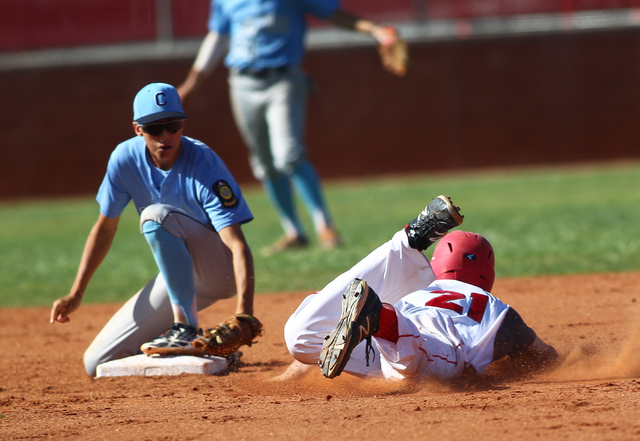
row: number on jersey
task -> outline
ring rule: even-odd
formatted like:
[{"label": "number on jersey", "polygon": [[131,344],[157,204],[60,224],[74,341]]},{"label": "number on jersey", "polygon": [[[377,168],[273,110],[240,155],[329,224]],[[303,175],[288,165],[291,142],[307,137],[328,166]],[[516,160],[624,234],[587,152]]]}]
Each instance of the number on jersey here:
[{"label": "number on jersey", "polygon": [[[443,294],[426,302],[425,306],[431,306],[451,310],[461,315],[463,314],[463,306],[451,302],[467,297],[463,294],[449,291],[432,291],[432,293],[441,293]],[[488,302],[488,298],[487,294],[473,293],[471,295],[471,304],[466,316],[479,323],[481,322]]]}]

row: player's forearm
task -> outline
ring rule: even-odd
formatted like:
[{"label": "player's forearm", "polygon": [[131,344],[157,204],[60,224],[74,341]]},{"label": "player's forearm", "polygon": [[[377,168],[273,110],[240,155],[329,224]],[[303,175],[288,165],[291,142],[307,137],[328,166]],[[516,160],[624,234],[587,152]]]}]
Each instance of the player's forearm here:
[{"label": "player's forearm", "polygon": [[216,66],[220,63],[224,56],[228,52],[229,44],[229,36],[221,36],[216,33],[209,33],[202,42],[198,54],[190,71],[185,80],[177,89],[181,99],[184,100],[191,94],[199,89],[206,79],[214,70]]},{"label": "player's forearm", "polygon": [[178,93],[182,101],[184,102],[186,98],[199,88],[204,81],[204,75],[200,72],[192,68],[186,78],[184,82],[179,86],[177,88]]},{"label": "player's forearm", "polygon": [[364,19],[344,10],[338,9],[328,20],[335,25],[347,29],[372,34],[378,25],[371,21]]},{"label": "player's forearm", "polygon": [[246,314],[253,315],[253,309],[255,286],[255,279],[253,259],[249,246],[244,246],[242,250],[235,250],[233,253],[233,262],[235,277],[237,292],[237,303],[236,314]]},{"label": "player's forearm", "polygon": [[379,45],[387,46],[393,42],[398,38],[396,29],[392,27],[381,26],[369,20],[356,16],[349,12],[339,9],[329,19],[330,22],[337,26],[356,31],[370,34],[376,41]]},{"label": "player's forearm", "polygon": [[206,74],[210,73],[221,61],[228,51],[229,47],[229,36],[224,35],[220,35],[214,32],[209,32],[201,44],[199,51],[192,67],[193,70]]},{"label": "player's forearm", "polygon": [[255,283],[254,267],[252,254],[239,224],[234,224],[220,230],[219,233],[221,239],[231,252],[237,292],[237,305],[236,314],[253,314],[253,306]]},{"label": "player's forearm", "polygon": [[70,292],[77,297],[82,298],[90,280],[108,253],[112,244],[116,230],[108,228],[104,228],[97,223],[92,229],[87,239],[74,283]]}]

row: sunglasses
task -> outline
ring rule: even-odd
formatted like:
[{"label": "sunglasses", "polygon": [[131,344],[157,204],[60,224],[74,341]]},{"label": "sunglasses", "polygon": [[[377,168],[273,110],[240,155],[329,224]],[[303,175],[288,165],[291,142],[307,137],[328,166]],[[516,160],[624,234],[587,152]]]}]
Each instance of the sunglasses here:
[{"label": "sunglasses", "polygon": [[164,123],[150,124],[142,126],[142,131],[152,136],[158,136],[162,134],[166,130],[169,134],[174,134],[183,128],[183,124],[184,120],[176,120],[174,121],[166,122]]}]

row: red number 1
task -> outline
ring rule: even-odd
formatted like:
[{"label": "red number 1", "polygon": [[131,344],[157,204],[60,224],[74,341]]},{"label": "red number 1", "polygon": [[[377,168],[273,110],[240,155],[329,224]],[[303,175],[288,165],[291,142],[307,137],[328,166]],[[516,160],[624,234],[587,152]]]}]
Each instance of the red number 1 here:
[{"label": "red number 1", "polygon": [[[459,314],[463,313],[463,307],[455,303],[450,303],[451,301],[465,298],[465,295],[459,293],[444,291],[432,291],[432,293],[441,293],[443,294],[426,302],[425,306],[431,306],[451,310]],[[471,293],[471,304],[467,314],[469,318],[479,323],[481,322],[488,302],[488,295],[477,293]]]},{"label": "red number 1", "polygon": [[488,302],[488,298],[485,294],[473,293],[471,295],[472,300],[468,314],[467,312],[468,317],[479,323],[481,322]]}]

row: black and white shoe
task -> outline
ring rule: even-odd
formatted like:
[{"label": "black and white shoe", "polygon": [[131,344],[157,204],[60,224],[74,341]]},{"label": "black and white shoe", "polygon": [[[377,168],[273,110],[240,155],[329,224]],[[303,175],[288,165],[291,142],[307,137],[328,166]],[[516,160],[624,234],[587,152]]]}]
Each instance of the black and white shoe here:
[{"label": "black and white shoe", "polygon": [[178,323],[174,323],[170,329],[163,334],[152,341],[144,344],[140,347],[141,351],[147,355],[157,354],[174,355],[193,355],[202,352],[190,344],[198,335],[198,330],[194,327],[189,325]]},{"label": "black and white shoe", "polygon": [[348,361],[353,350],[362,340],[367,340],[366,352],[368,365],[372,336],[379,330],[380,318],[380,311],[383,305],[378,296],[368,285],[365,280],[355,279],[347,288],[343,295],[342,306],[342,314],[338,325],[325,339],[319,361],[323,375],[328,378],[333,378],[341,374]]},{"label": "black and white shoe", "polygon": [[453,205],[450,198],[446,196],[440,195],[432,200],[419,215],[408,224],[405,228],[406,233],[411,247],[420,251],[423,251],[446,234],[451,229],[462,224],[464,216],[460,215],[459,208]]}]

